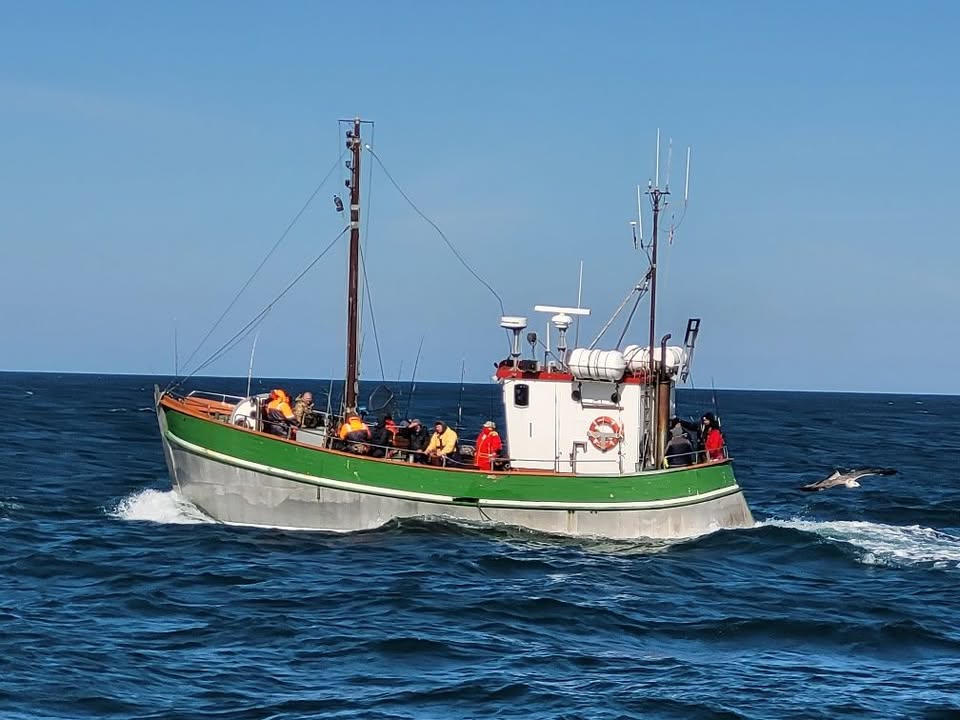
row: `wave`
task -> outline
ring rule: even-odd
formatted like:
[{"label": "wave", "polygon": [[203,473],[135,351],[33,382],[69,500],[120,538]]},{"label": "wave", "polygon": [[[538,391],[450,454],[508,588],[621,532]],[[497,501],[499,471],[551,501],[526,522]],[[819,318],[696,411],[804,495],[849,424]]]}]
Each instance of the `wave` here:
[{"label": "wave", "polygon": [[864,564],[895,567],[928,566],[936,568],[960,569],[960,537],[943,531],[917,525],[907,526],[898,526],[862,521],[819,521],[795,518],[788,520],[771,519],[757,522],[757,526],[774,526],[816,534],[830,541],[852,545],[858,550],[858,560]]},{"label": "wave", "polygon": [[194,524],[215,522],[182,497],[176,490],[161,491],[152,489],[145,489],[122,499],[109,514],[119,519],[131,521],[146,521],[167,524]]}]

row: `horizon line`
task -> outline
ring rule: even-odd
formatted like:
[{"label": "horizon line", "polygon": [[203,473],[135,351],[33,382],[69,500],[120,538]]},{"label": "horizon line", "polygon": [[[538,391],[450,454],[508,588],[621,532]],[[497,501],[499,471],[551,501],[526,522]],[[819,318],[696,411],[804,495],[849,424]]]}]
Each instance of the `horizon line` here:
[{"label": "horizon line", "polygon": [[[948,392],[935,392],[867,390],[834,390],[820,389],[733,387],[700,388],[676,385],[678,390],[700,392],[722,391],[745,392],[775,392],[821,394],[889,395],[959,397],[960,393]],[[157,378],[174,378],[174,375],[159,373],[54,370],[18,370],[0,369],[0,374],[70,375],[82,375]],[[268,376],[260,375],[253,379],[312,380],[327,382],[331,380],[345,382],[343,378],[323,378]],[[196,375],[192,378],[204,378],[234,380],[246,380],[248,376],[226,375]],[[361,382],[387,384],[396,383],[409,384],[410,380],[391,381],[360,378]],[[415,382],[458,385],[460,380],[442,380],[422,379]],[[464,385],[484,385],[493,384],[493,377],[487,382],[465,381]]]}]

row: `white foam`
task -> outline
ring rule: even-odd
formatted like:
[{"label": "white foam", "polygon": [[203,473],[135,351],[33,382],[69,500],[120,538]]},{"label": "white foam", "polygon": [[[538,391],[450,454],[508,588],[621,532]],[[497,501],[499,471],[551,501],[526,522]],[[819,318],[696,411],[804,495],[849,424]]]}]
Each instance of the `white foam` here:
[{"label": "white foam", "polygon": [[110,514],[116,518],[132,521],[146,521],[167,524],[186,524],[209,523],[215,522],[201,513],[197,508],[182,498],[176,490],[163,491],[145,489],[121,500]]},{"label": "white foam", "polygon": [[896,526],[860,521],[820,521],[796,519],[786,520],[772,520],[758,522],[757,526],[770,525],[814,533],[831,541],[848,543],[862,551],[858,560],[865,564],[901,567],[922,564],[929,564],[937,568],[960,568],[960,537],[941,531],[916,525],[908,526]]}]

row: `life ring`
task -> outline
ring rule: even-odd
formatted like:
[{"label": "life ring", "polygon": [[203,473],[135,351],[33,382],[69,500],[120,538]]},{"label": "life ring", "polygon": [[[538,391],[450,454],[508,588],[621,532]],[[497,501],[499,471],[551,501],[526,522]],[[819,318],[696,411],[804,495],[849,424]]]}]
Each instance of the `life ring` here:
[{"label": "life ring", "polygon": [[[591,424],[587,434],[590,441],[600,452],[605,452],[617,446],[622,439],[621,428],[612,418],[606,416],[602,416],[595,419]],[[606,431],[604,428],[610,428]]]}]

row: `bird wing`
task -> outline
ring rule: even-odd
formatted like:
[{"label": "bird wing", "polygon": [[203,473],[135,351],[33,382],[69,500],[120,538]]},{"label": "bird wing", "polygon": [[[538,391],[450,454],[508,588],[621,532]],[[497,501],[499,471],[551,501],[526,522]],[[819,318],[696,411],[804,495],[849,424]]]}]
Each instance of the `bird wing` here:
[{"label": "bird wing", "polygon": [[881,476],[887,476],[896,474],[896,470],[891,468],[859,468],[849,473],[848,475],[850,479],[855,481],[863,477],[876,475]]},{"label": "bird wing", "polygon": [[824,490],[844,482],[844,476],[836,469],[831,475],[823,479],[800,487],[801,490],[808,491],[819,491]]}]

